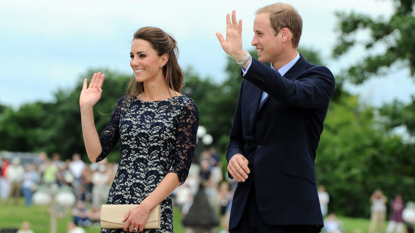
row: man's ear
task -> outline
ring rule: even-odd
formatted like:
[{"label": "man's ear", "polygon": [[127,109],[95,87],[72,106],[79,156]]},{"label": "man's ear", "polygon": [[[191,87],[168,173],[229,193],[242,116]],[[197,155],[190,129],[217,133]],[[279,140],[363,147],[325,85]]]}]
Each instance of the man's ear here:
[{"label": "man's ear", "polygon": [[280,32],[282,37],[282,42],[291,41],[292,37],[292,33],[291,30],[290,30],[287,28],[282,28]]}]

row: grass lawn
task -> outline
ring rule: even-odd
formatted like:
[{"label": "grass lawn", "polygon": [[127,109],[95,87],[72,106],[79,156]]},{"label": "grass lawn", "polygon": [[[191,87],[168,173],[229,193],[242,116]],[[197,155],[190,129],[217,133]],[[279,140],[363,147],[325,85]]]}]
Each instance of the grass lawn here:
[{"label": "grass lawn", "polygon": [[[28,221],[31,225],[31,229],[36,233],[44,233],[49,232],[49,222],[50,218],[47,212],[48,208],[44,206],[39,206],[25,207],[22,199],[17,207],[11,202],[6,206],[2,201],[0,204],[0,230],[4,228],[20,228],[22,221]],[[359,229],[364,233],[368,231],[369,225],[369,219],[341,217],[337,217],[342,221],[347,233],[353,233],[354,230]],[[174,225],[175,233],[183,233],[179,211],[174,208]],[[70,216],[68,216],[62,219],[58,219],[58,232],[61,233],[66,232],[67,223],[72,220]],[[100,228],[89,227],[91,228],[85,228],[87,233],[91,233],[100,232]]]}]

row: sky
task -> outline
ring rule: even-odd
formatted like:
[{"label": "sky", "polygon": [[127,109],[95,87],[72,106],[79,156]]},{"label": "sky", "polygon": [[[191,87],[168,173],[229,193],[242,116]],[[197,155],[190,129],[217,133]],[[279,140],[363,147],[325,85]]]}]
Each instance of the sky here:
[{"label": "sky", "polygon": [[[98,0],[78,1],[80,0],[62,1],[43,0],[39,1],[3,0],[0,5],[0,103],[16,108],[23,104],[38,101],[52,101],[54,92],[61,88],[65,89],[73,88],[81,75],[89,69],[97,71],[103,68],[107,68],[128,74],[133,73],[129,64],[129,55],[132,37],[135,31],[144,26],[157,26],[176,37],[180,51],[179,62],[183,70],[190,66],[203,77],[220,82],[225,78],[226,55],[223,51],[215,35],[216,31],[225,34],[226,26],[226,14],[236,9],[237,18],[243,20],[243,40],[244,50],[252,49],[253,25],[256,9],[276,2],[266,0],[246,1],[242,0],[210,1],[194,0],[160,1],[124,0],[120,1]],[[320,51],[324,62],[334,74],[349,65],[359,61],[366,52],[361,48],[354,49],[340,60],[335,60],[330,56],[337,39],[335,11],[355,11],[368,14],[374,17],[391,15],[393,9],[391,0],[354,0],[344,1],[322,0],[292,0],[288,2],[298,10],[303,20],[303,31],[300,46]],[[347,84],[346,88],[353,93],[360,95],[362,100],[371,105],[379,106],[383,103],[391,102],[394,98],[407,102],[415,91],[415,85],[407,70],[400,70],[385,78],[375,78],[358,87]]]}]

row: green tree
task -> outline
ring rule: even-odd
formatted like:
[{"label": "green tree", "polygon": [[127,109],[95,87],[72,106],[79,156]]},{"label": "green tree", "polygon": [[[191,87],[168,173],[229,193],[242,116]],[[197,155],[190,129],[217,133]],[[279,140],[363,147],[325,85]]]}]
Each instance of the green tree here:
[{"label": "green tree", "polygon": [[[325,124],[325,130],[321,138],[316,165],[318,183],[325,184],[334,198],[330,204],[334,211],[352,216],[368,217],[369,211],[369,198],[374,189],[382,189],[390,199],[397,193],[402,193],[405,200],[411,200],[415,194],[409,187],[413,187],[415,174],[414,163],[410,158],[415,150],[415,144],[403,143],[401,137],[389,133],[396,127],[404,125],[413,136],[415,119],[414,110],[415,102],[413,97],[412,102],[406,105],[399,101],[395,101],[378,109],[362,105],[358,106],[356,97],[350,96],[342,96],[338,101],[331,104]],[[353,11],[349,13],[341,12],[336,13],[339,21],[338,26],[338,42],[333,51],[333,57],[339,58],[355,47],[362,46],[366,49],[365,55],[354,64],[337,75],[336,82],[346,80],[354,84],[359,85],[371,78],[380,77],[404,68],[409,69],[411,76],[415,75],[415,57],[411,54],[415,47],[414,35],[415,18],[413,10],[415,0],[394,0],[394,13],[389,17],[380,16],[376,18]],[[369,38],[361,37],[365,32],[369,32]]]},{"label": "green tree", "polygon": [[[338,29],[338,42],[333,51],[333,57],[338,58],[345,54],[353,48],[357,46],[364,46],[367,51],[363,57],[347,69],[343,71],[340,77],[358,85],[371,78],[378,77],[404,69],[409,69],[411,78],[415,78],[415,57],[412,52],[415,51],[415,29],[415,16],[414,12],[415,0],[394,0],[394,13],[389,17],[380,16],[377,19],[367,15],[354,12],[349,13],[341,12],[336,13],[339,20]],[[415,115],[413,111],[415,104],[415,97],[412,97],[411,102],[406,106],[400,101],[395,101],[382,107],[380,113],[385,117],[389,119],[385,125],[389,131],[398,126],[402,125],[406,127],[411,135],[415,137]],[[368,40],[362,40],[359,33],[367,31],[371,34]]]},{"label": "green tree", "polygon": [[[357,60],[357,62],[346,70],[349,81],[358,85],[371,78],[387,74],[387,71],[395,65],[400,69],[405,67],[409,69],[412,77],[415,77],[415,57],[412,52],[415,51],[415,31],[412,29],[415,27],[414,0],[394,0],[394,12],[389,18],[382,16],[375,19],[370,16],[352,11],[351,13],[337,12],[336,14],[339,20],[338,29],[338,42],[333,52],[334,57],[338,58],[343,55],[355,46],[361,45],[365,47],[367,51],[361,60]],[[369,39],[364,41],[358,36],[358,32],[369,31],[370,35]],[[382,47],[384,51],[380,53],[373,53]]]},{"label": "green tree", "polygon": [[405,144],[399,136],[387,134],[383,127],[383,122],[377,115],[375,109],[369,106],[359,105],[357,96],[344,96],[337,102],[332,102],[324,124],[324,131],[321,137],[317,154],[315,170],[318,184],[325,185],[331,197],[329,209],[337,213],[349,216],[362,217],[369,216],[370,208],[369,197],[375,189],[382,189],[390,199],[398,193],[402,193],[405,200],[411,200],[415,194],[410,188],[415,184],[415,162],[412,158],[415,144]]},{"label": "green tree", "polygon": [[22,105],[17,111],[12,108],[5,108],[0,117],[0,133],[2,136],[2,140],[0,140],[0,150],[17,151],[29,151],[33,148],[37,146],[37,140],[42,127],[42,121],[46,114],[43,103],[39,102],[34,103]]}]

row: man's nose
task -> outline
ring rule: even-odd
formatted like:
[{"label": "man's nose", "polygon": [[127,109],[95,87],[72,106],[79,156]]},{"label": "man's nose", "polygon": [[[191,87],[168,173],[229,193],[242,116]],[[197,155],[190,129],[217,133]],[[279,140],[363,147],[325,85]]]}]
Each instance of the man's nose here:
[{"label": "man's nose", "polygon": [[252,47],[253,46],[256,46],[257,42],[256,36],[254,36],[251,42]]}]

